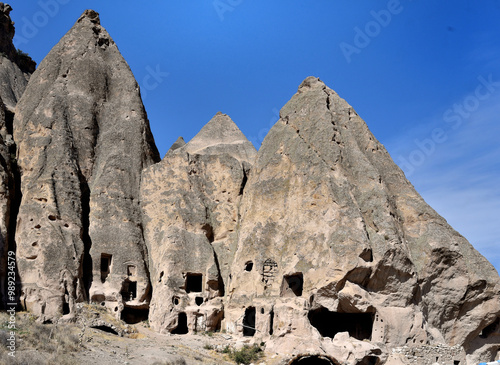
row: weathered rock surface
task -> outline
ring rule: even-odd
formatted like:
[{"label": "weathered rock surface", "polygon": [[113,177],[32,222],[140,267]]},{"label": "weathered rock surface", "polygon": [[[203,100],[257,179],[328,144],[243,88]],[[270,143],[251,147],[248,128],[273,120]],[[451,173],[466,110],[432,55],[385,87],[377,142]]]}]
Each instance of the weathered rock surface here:
[{"label": "weathered rock surface", "polygon": [[176,141],[175,141],[167,152],[168,154],[171,151],[173,151],[185,145],[186,143],[181,135]]},{"label": "weathered rock surface", "polygon": [[7,301],[5,297],[6,292],[7,266],[7,257],[10,237],[9,232],[11,221],[11,210],[13,203],[15,192],[15,178],[13,169],[12,152],[11,148],[12,144],[12,140],[11,131],[8,130],[6,123],[6,112],[5,107],[0,96],[0,309]]},{"label": "weathered rock surface", "polygon": [[[86,11],[30,77],[35,65],[12,46],[13,25],[9,17],[10,7],[0,2],[0,172],[0,281],[5,285],[5,254],[9,243],[16,244],[22,305],[44,320],[71,319],[78,313],[78,302],[92,301],[108,308],[113,315],[132,323],[147,318],[154,331],[175,334],[226,329],[240,342],[266,342],[266,350],[286,356],[293,365],[315,360],[349,365],[422,363],[445,362],[468,365],[500,358],[500,280],[497,272],[472,246],[425,203],[352,107],[315,77],[308,77],[281,111],[280,118],[257,151],[228,116],[218,112],[187,145],[180,136],[160,162],[137,85],[131,71],[94,11]],[[12,156],[17,143],[17,160]]]},{"label": "weathered rock surface", "polygon": [[171,148],[161,162],[146,169],[143,174],[141,192],[145,237],[150,257],[150,267],[153,295],[149,320],[152,327],[157,331],[179,333],[219,329],[223,313],[224,282],[228,279],[229,269],[235,249],[238,220],[238,205],[241,199],[249,168],[256,154],[256,150],[227,115],[219,113],[188,143],[176,148]]},{"label": "weathered rock surface", "polygon": [[14,26],[9,14],[12,9],[9,5],[0,2],[0,308],[7,302],[13,302],[4,297],[6,293],[7,255],[9,244],[14,248],[13,240],[19,193],[17,177],[17,166],[15,160],[16,147],[13,138],[13,120],[16,103],[24,91],[30,75],[35,70],[35,63],[28,57],[17,52],[12,42],[14,35]]},{"label": "weathered rock surface", "polygon": [[6,107],[9,112],[13,113],[17,102],[19,100],[25,89],[30,76],[34,72],[36,65],[34,61],[28,56],[17,51],[12,42],[15,32],[14,25],[9,14],[12,9],[9,4],[0,3],[0,94]]},{"label": "weathered rock surface", "polygon": [[138,195],[142,169],[159,160],[140,95],[139,88],[129,67],[119,52],[114,42],[100,23],[98,13],[87,10],[42,62],[31,78],[27,88],[18,104],[14,122],[14,137],[18,144],[18,159],[21,175],[23,196],[19,211],[16,236],[18,266],[22,283],[22,301],[24,306],[45,320],[53,320],[63,314],[71,316],[76,302],[86,300],[102,302],[118,316],[143,316],[149,303],[150,289],[147,267],[147,256],[143,239]]},{"label": "weathered rock surface", "polygon": [[[360,345],[368,340],[373,346],[369,355],[375,358],[391,347],[428,344],[462,345],[465,350],[456,360],[473,364],[480,360],[497,358],[500,346],[499,326],[500,306],[499,277],[492,265],[480,254],[422,199],[352,107],[316,78],[310,77],[301,84],[297,93],[281,110],[280,119],[265,138],[249,178],[240,207],[241,221],[238,233],[237,251],[231,269],[232,278],[228,286],[225,327],[230,332],[267,340],[272,349],[279,352],[327,353],[345,361],[342,344],[335,341],[339,333],[348,332],[351,340]],[[367,353],[363,352],[348,364],[357,364]]]}]

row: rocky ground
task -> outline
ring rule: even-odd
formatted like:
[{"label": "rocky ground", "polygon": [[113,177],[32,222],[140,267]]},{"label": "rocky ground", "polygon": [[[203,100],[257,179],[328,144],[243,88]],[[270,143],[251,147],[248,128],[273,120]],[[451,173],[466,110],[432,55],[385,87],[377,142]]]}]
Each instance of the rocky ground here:
[{"label": "rocky ground", "polygon": [[[89,327],[93,323],[79,319],[76,323],[58,324],[39,324],[33,316],[25,312],[18,313],[16,319],[16,358],[8,356],[9,317],[5,312],[0,314],[0,340],[2,344],[0,351],[0,364],[36,365],[55,364],[61,365],[70,364],[83,364],[176,365],[187,365],[210,364],[216,365],[235,364],[230,352],[242,348],[244,344],[235,340],[232,336],[222,333],[211,333],[196,335],[163,335],[156,333],[150,329],[146,321],[135,325],[124,325],[117,322],[113,325],[108,322],[100,328]],[[254,364],[280,364],[283,360],[279,356],[264,352]],[[111,333],[111,327],[124,332],[122,336]]]}]

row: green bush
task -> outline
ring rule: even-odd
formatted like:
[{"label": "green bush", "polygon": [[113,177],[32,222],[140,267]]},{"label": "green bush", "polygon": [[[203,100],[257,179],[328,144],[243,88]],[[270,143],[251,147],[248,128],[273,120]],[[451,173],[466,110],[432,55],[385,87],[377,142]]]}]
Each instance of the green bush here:
[{"label": "green bush", "polygon": [[263,355],[262,350],[260,346],[256,345],[250,346],[246,345],[240,350],[233,350],[230,354],[230,358],[238,364],[243,364],[247,365],[251,363],[260,359]]}]

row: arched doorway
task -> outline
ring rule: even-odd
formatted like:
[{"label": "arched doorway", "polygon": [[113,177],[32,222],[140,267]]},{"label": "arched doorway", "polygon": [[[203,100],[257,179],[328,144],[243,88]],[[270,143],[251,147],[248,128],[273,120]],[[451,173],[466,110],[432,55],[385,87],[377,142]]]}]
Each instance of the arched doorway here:
[{"label": "arched doorway", "polygon": [[339,365],[341,364],[334,359],[333,359],[328,356],[322,355],[298,355],[287,364],[290,365]]}]

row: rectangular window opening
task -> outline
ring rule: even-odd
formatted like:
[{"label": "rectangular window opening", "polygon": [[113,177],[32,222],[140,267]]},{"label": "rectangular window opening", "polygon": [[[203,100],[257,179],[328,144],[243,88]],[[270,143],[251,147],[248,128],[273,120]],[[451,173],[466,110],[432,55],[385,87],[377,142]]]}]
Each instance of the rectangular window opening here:
[{"label": "rectangular window opening", "polygon": [[101,281],[104,283],[110,273],[110,271],[112,256],[111,254],[102,253],[101,256],[100,266],[101,276]]},{"label": "rectangular window opening", "polygon": [[186,284],[185,289],[187,293],[196,292],[202,292],[203,276],[202,274],[192,273],[188,273],[186,276]]},{"label": "rectangular window opening", "polygon": [[303,273],[296,273],[291,275],[284,275],[281,290],[281,297],[289,297],[302,296],[303,286]]}]

